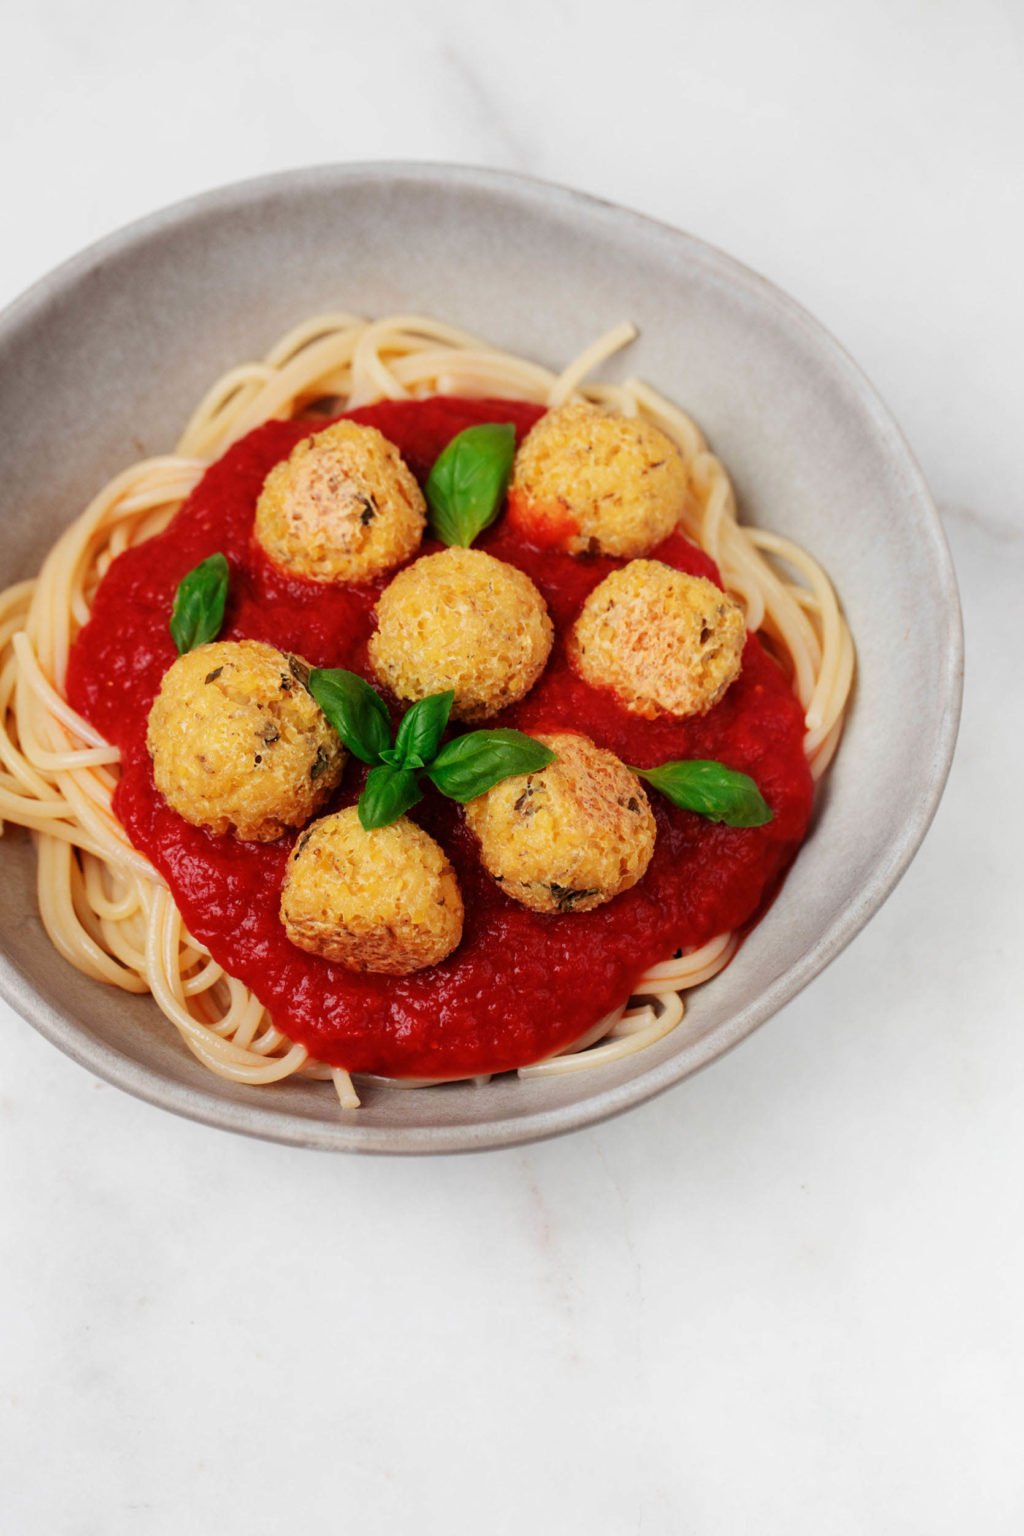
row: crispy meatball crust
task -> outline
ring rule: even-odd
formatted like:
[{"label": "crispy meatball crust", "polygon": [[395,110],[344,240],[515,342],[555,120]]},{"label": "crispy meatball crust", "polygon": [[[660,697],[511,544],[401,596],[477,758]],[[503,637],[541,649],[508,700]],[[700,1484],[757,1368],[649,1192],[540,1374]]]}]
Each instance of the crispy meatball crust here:
[{"label": "crispy meatball crust", "polygon": [[288,864],[281,900],[281,917],[289,939],[298,947],[339,963],[351,971],[404,975],[442,962],[461,942],[464,905],[453,868],[437,842],[405,816],[388,826],[366,832],[361,826],[355,806],[319,820],[300,837]]},{"label": "crispy meatball crust", "polygon": [[649,421],[601,411],[587,403],[572,403],[546,413],[528,433],[516,455],[508,499],[508,516],[514,527],[535,543],[577,554],[598,552],[627,558],[647,553],[675,529],[685,501],[689,477],[682,456],[670,439]]},{"label": "crispy meatball crust", "polygon": [[290,828],[302,826],[318,810],[340,781],[345,758],[344,748],[304,685],[308,664],[261,642],[245,640],[206,644],[178,658],[167,671],[149,715],[147,741],[157,787],[172,808],[188,822],[217,834],[232,832],[243,841],[271,841]]},{"label": "crispy meatball crust", "polygon": [[600,906],[637,883],[645,873],[654,850],[656,825],[641,781],[615,756],[578,733],[537,734],[537,739],[556,753],[556,760],[538,772],[507,779],[465,806],[467,821],[479,841],[482,864],[511,898],[536,911],[546,913],[582,912]]},{"label": "crispy meatball crust", "polygon": [[573,668],[590,685],[613,690],[625,708],[650,720],[667,713],[682,717],[703,714],[713,707],[740,673],[747,630],[742,607],[708,579],[685,574],[654,560],[635,560],[606,577],[588,596],[569,636],[567,650]]},{"label": "crispy meatball crust", "polygon": [[541,675],[551,650],[554,630],[543,599],[531,580],[518,569],[483,552],[455,547],[420,559],[396,576],[377,602],[378,631],[369,639],[369,657],[379,679],[400,699],[411,702],[452,688],[455,693],[452,717],[468,721],[483,720],[522,698]]},{"label": "crispy meatball crust", "polygon": [[396,447],[375,429],[345,419],[303,440],[267,477],[256,508],[255,536],[270,558],[288,572],[322,583],[365,582],[401,564],[419,548],[426,519],[426,507],[420,488]]}]

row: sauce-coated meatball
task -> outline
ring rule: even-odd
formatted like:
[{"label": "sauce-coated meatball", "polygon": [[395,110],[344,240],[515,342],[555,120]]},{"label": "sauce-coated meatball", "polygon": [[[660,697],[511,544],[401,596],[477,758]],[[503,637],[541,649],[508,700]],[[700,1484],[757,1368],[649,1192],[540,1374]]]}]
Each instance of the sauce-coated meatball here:
[{"label": "sauce-coated meatball", "polygon": [[657,561],[635,560],[608,576],[588,595],[568,641],[568,654],[574,669],[591,685],[613,690],[626,709],[651,720],[667,712],[682,717],[706,713],[721,697],[740,673],[747,632],[742,608],[710,580],[682,573]]},{"label": "sauce-coated meatball", "polygon": [[599,906],[636,884],[645,873],[653,852],[657,828],[641,781],[615,756],[578,733],[537,734],[537,739],[556,753],[556,760],[540,771],[507,779],[465,806],[467,821],[479,840],[482,864],[511,898],[534,910],[546,913],[583,912]]},{"label": "sauce-coated meatball", "polygon": [[304,662],[259,641],[209,643],[179,657],[165,674],[148,719],[147,742],[158,790],[184,820],[218,834],[232,831],[243,841],[271,841],[288,829],[305,825],[340,781],[345,755],[342,745],[303,683],[309,669]]},{"label": "sauce-coated meatball", "polygon": [[364,582],[401,564],[418,549],[427,517],[421,490],[396,447],[374,428],[343,420],[300,442],[286,460],[276,466],[267,477],[256,508],[255,537],[273,561],[288,572],[324,583]]},{"label": "sauce-coated meatball", "polygon": [[439,963],[457,947],[462,935],[463,904],[456,876],[441,847],[407,817],[368,832],[361,826],[355,806],[319,820],[300,837],[290,859],[281,898],[281,917],[291,943],[353,970],[404,975]]},{"label": "sauce-coated meatball", "polygon": [[676,528],[686,498],[688,474],[679,450],[662,431],[647,421],[604,412],[586,403],[572,403],[546,413],[530,431],[516,454],[508,499],[508,515],[512,524],[533,543],[577,554],[598,552],[625,557],[647,554]]},{"label": "sauce-coated meatball", "polygon": [[483,552],[455,547],[419,560],[396,576],[377,604],[378,631],[369,642],[369,658],[379,678],[400,700],[411,701],[451,689],[455,692],[452,717],[469,721],[484,719],[525,696],[546,665],[554,632],[543,598],[528,577],[518,569]]}]

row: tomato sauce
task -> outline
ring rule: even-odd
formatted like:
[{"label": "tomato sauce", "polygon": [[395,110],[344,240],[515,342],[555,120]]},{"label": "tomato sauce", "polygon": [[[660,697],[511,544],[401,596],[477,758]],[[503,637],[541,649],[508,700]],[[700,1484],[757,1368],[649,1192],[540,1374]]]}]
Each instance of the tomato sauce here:
[{"label": "tomato sauce", "polygon": [[[741,677],[703,719],[643,721],[576,677],[565,660],[564,636],[590,589],[623,561],[602,557],[576,558],[528,547],[502,518],[477,545],[523,569],[542,591],[556,626],[557,640],[546,672],[527,698],[491,723],[530,729],[576,728],[641,768],[674,758],[713,758],[752,775],[774,811],[774,820],[762,829],[732,829],[674,808],[651,791],[659,835],[651,865],[640,884],[594,912],[543,916],[514,904],[483,871],[459,808],[431,790],[412,814],[446,849],[460,880],[467,912],[463,942],[442,965],[403,978],[354,974],[291,945],[279,920],[279,892],[294,836],[269,844],[246,844],[190,826],[168,807],[155,788],[145,741],[147,711],[175,654],[167,624],[177,584],[199,560],[221,550],[231,565],[232,585],[222,638],[264,640],[326,667],[347,667],[373,679],[365,656],[375,602],[387,578],[364,587],[327,587],[287,576],[272,566],[252,540],[254,507],[267,472],[312,428],[309,422],[268,423],[247,436],[214,464],[165,532],[113,561],[70,656],[69,702],[122,752],[122,774],[113,805],[131,840],[165,876],[190,930],[226,970],[252,988],[284,1032],[321,1060],[354,1071],[434,1078],[490,1073],[523,1065],[564,1047],[627,997],[647,966],[727,930],[750,924],[769,902],[806,832],[813,794],[803,751],[803,714],[780,667],[753,635],[747,638]],[[439,399],[379,404],[350,413],[392,439],[421,481],[450,437],[478,421],[512,421],[521,436],[542,412],[528,403]],[[711,559],[676,533],[653,553],[674,567],[719,580]],[[356,800],[366,771],[350,757],[336,807]]]}]

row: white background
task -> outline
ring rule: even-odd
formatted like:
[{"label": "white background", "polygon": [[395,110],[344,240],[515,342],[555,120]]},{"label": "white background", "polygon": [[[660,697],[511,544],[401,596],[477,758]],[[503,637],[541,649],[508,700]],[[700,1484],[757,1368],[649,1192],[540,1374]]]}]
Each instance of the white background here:
[{"label": "white background", "polygon": [[923,852],[883,912],[829,972],[739,1051],[665,1097],[615,1122],[548,1145],[457,1160],[373,1161],[309,1154],[235,1139],[161,1114],[89,1078],[7,1011],[0,1019],[0,1531],[18,1536],[209,1533],[725,1533],[1016,1533],[1024,1529],[1024,1090],[1020,618],[1022,579],[1024,9],[1013,0],[776,0],[770,3],[395,3],[46,3],[4,13],[0,301],[94,238],[155,207],[224,181],[303,163],[384,157],[450,159],[528,171],[624,201],[717,243],[787,288],[823,320],[864,366],[908,433],[939,502],[962,580],[968,635],[968,687],[960,747],[945,800]]}]

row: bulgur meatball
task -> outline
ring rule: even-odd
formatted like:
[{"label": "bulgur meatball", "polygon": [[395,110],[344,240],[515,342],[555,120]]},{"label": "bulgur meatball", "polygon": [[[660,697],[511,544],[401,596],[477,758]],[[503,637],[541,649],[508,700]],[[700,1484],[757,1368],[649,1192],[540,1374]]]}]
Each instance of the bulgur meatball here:
[{"label": "bulgur meatball", "polygon": [[287,571],[322,583],[365,582],[409,559],[420,544],[426,520],[426,507],[420,488],[396,447],[374,428],[343,420],[301,441],[286,460],[276,466],[267,477],[256,508],[255,537],[272,560]]},{"label": "bulgur meatball", "polygon": [[646,554],[675,529],[687,494],[688,474],[679,450],[666,435],[649,421],[604,412],[587,403],[571,403],[546,413],[530,431],[516,454],[508,498],[508,519],[527,539],[574,554],[599,553],[628,557]]},{"label": "bulgur meatball", "polygon": [[281,917],[289,939],[298,947],[336,962],[351,970],[403,975],[440,963],[460,943],[463,923],[463,904],[456,876],[443,850],[429,835],[407,818],[366,832],[354,806],[320,820],[302,834],[289,861],[281,898]]},{"label": "bulgur meatball", "polygon": [[465,806],[467,822],[479,840],[482,864],[511,898],[532,909],[544,913],[582,912],[601,906],[642,879],[653,853],[657,829],[642,783],[618,758],[578,733],[537,734],[537,739],[556,753],[556,760],[540,771],[509,778]]},{"label": "bulgur meatball", "polygon": [[483,552],[456,547],[420,559],[393,579],[377,604],[378,631],[369,639],[369,658],[379,678],[400,700],[413,701],[451,689],[455,692],[452,717],[468,721],[482,720],[524,697],[544,669],[552,644],[554,630],[543,599],[531,580],[518,569]]},{"label": "bulgur meatball", "polygon": [[149,715],[147,741],[157,788],[174,810],[187,821],[219,835],[231,831],[242,841],[271,841],[289,828],[301,826],[317,811],[340,781],[345,757],[341,743],[306,688],[307,663],[260,641],[207,643],[178,658],[167,671]]},{"label": "bulgur meatball", "polygon": [[747,631],[742,607],[711,581],[683,573],[657,561],[635,560],[605,578],[589,595],[570,633],[567,650],[574,669],[588,684],[613,690],[627,710],[651,720],[667,712],[680,717],[704,714],[717,703],[740,672]]}]

